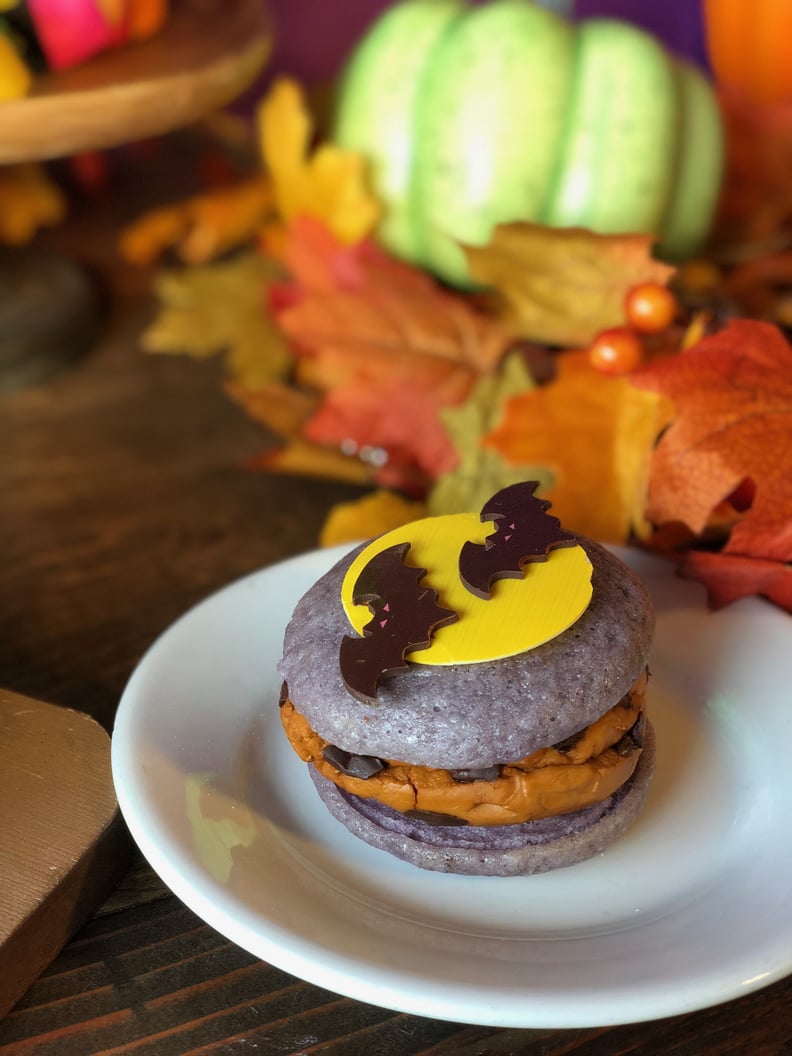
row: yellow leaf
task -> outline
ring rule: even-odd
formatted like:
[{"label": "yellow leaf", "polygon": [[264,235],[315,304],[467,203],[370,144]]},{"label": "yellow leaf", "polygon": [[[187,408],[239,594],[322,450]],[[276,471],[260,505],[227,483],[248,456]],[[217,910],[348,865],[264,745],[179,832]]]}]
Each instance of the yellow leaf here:
[{"label": "yellow leaf", "polygon": [[624,542],[634,529],[640,536],[646,528],[642,513],[646,506],[650,457],[658,434],[670,419],[671,403],[653,393],[637,390],[627,377],[610,378],[592,369],[585,352],[572,351],[559,355],[557,376],[552,382],[509,399],[502,423],[485,440],[512,463],[544,465],[554,476],[554,484],[542,494],[553,503],[553,512],[567,528],[606,542]]},{"label": "yellow leaf", "polygon": [[57,185],[51,180],[42,166],[33,163],[0,168],[0,241],[7,244],[20,245],[29,241],[40,227],[54,225],[60,222],[66,214],[66,200]]},{"label": "yellow leaf", "polygon": [[488,244],[480,247],[464,246],[472,279],[494,289],[494,300],[508,326],[514,333],[531,340],[559,346],[586,346],[602,329],[625,324],[624,295],[635,285],[647,282],[666,284],[673,274],[673,269],[651,258],[652,237],[647,235],[601,235],[581,228],[559,229],[520,222],[496,226]]},{"label": "yellow leaf", "polygon": [[533,378],[520,352],[516,350],[505,358],[496,374],[483,376],[476,384],[470,396],[458,406],[440,409],[440,417],[459,455],[459,463],[455,469],[441,476],[434,485],[427,499],[427,508],[430,515],[437,515],[480,510],[488,499],[500,489],[527,479],[538,479],[546,486],[552,479],[544,467],[512,466],[492,447],[481,444],[483,437],[497,427],[502,419],[505,401],[509,398],[534,388]]},{"label": "yellow leaf", "polygon": [[33,82],[33,77],[15,44],[9,32],[0,32],[0,101],[7,101],[26,96],[30,90]]},{"label": "yellow leaf", "polygon": [[200,195],[183,202],[157,208],[146,213],[123,230],[120,238],[119,249],[123,258],[132,264],[143,265],[151,263],[165,251],[172,248],[186,263],[199,264],[205,263],[257,237],[273,214],[273,193],[269,179],[257,177],[234,186]]},{"label": "yellow leaf", "polygon": [[366,164],[362,156],[325,143],[311,152],[311,144],[314,128],[300,86],[290,78],[279,78],[258,108],[258,123],[261,154],[272,181],[277,210],[285,222],[305,214],[323,220],[330,230],[344,243],[357,243],[372,231],[380,216],[380,207],[366,184]]},{"label": "yellow leaf", "polygon": [[338,504],[331,510],[321,530],[320,546],[330,546],[342,543],[368,539],[423,517],[426,511],[421,503],[411,502],[391,491],[379,490],[354,502]]},{"label": "yellow leaf", "polygon": [[226,368],[231,378],[244,387],[255,388],[284,377],[291,365],[292,357],[285,339],[264,309],[264,295],[267,284],[279,276],[275,265],[259,254],[251,252],[221,263],[161,273],[154,282],[160,305],[158,315],[142,336],[143,347],[150,352],[191,355],[195,358],[207,358],[221,352],[225,352]]},{"label": "yellow leaf", "polygon": [[373,483],[374,471],[369,464],[353,456],[346,455],[336,448],[332,448],[297,437],[290,439],[285,446],[251,461],[251,467],[267,471],[325,479],[329,479],[347,483],[364,485]]}]

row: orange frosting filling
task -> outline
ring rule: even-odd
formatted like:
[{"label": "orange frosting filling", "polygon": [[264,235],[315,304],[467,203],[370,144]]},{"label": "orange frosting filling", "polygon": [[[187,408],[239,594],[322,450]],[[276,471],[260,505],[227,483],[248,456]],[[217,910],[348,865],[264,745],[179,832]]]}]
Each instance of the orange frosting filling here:
[{"label": "orange frosting filling", "polygon": [[383,770],[365,779],[347,775],[325,760],[322,753],[329,743],[318,735],[288,699],[281,708],[282,723],[292,746],[302,760],[312,763],[321,774],[349,793],[366,798],[373,798],[401,812],[419,810],[448,815],[475,825],[499,825],[520,823],[574,812],[607,799],[634,773],[641,750],[638,746],[619,744],[643,712],[647,675],[643,673],[625,697],[567,745],[543,748],[518,761],[501,765],[495,780],[456,781],[450,771],[385,759]]}]

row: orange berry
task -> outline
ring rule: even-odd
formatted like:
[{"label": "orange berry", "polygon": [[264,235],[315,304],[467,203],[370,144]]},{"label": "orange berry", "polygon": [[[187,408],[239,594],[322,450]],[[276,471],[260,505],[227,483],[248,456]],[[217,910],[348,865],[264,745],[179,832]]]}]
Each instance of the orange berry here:
[{"label": "orange berry", "polygon": [[612,376],[620,376],[630,373],[640,365],[643,359],[643,346],[639,337],[635,332],[625,327],[603,330],[595,339],[589,348],[589,360],[592,366],[602,373]]},{"label": "orange berry", "polygon": [[628,324],[634,329],[642,333],[655,333],[666,329],[674,319],[678,311],[678,303],[673,293],[666,287],[657,283],[650,282],[634,286],[627,294],[625,300],[625,311]]}]

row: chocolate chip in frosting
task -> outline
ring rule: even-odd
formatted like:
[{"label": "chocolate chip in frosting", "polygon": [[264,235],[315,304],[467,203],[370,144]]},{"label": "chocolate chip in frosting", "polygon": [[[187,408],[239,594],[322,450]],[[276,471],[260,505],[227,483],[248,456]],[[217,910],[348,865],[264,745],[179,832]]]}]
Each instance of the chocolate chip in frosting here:
[{"label": "chocolate chip in frosting", "polygon": [[496,765],[490,767],[475,769],[455,769],[450,771],[451,778],[460,783],[470,783],[476,781],[492,781],[497,780],[500,775],[500,767]]},{"label": "chocolate chip in frosting", "polygon": [[334,745],[327,745],[322,751],[322,755],[326,762],[333,766],[343,774],[365,780],[382,770],[385,765],[382,760],[374,756],[358,755],[348,753]]},{"label": "chocolate chip in frosting", "polygon": [[560,741],[551,746],[561,753],[567,753],[572,749],[582,740],[585,733],[585,728]]},{"label": "chocolate chip in frosting", "polygon": [[279,707],[282,708],[286,704],[289,699],[289,692],[287,682],[284,680],[281,685],[279,699]]}]

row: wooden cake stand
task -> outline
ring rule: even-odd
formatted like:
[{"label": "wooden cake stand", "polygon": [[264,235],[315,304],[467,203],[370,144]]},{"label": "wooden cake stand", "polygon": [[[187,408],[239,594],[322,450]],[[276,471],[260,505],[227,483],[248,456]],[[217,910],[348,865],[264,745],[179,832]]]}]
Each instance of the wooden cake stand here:
[{"label": "wooden cake stand", "polygon": [[[182,128],[234,99],[251,84],[268,59],[272,43],[272,28],[264,0],[173,0],[171,15],[162,32],[149,40],[102,54],[74,69],[40,75],[29,96],[0,104],[0,164],[52,159],[116,146]],[[95,330],[96,300],[91,284],[75,262],[30,245],[21,250],[0,246],[0,309],[0,390],[39,381],[87,347]]]},{"label": "wooden cake stand", "polygon": [[0,104],[0,163],[48,159],[110,147],[170,131],[196,121],[208,111],[229,102],[249,86],[269,56],[273,36],[263,0],[174,0],[172,13],[162,33],[144,42],[105,53],[74,69],[39,75],[29,96]]}]

